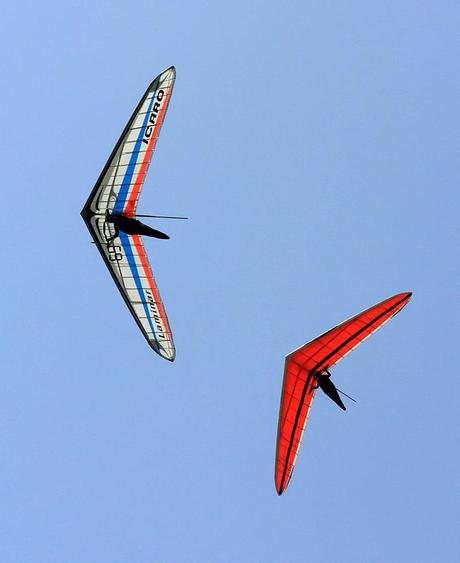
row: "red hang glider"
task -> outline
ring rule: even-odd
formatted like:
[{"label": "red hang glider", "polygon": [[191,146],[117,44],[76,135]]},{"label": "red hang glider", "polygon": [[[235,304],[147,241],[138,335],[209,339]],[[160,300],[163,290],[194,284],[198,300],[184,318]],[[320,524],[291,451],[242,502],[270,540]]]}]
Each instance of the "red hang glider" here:
[{"label": "red hang glider", "polygon": [[286,489],[292,474],[313,398],[318,386],[345,411],[345,408],[334,385],[330,380],[329,369],[402,309],[409,301],[412,293],[408,292],[393,296],[351,318],[289,354],[286,358],[278,427],[275,474],[275,483],[277,492],[280,496]]}]

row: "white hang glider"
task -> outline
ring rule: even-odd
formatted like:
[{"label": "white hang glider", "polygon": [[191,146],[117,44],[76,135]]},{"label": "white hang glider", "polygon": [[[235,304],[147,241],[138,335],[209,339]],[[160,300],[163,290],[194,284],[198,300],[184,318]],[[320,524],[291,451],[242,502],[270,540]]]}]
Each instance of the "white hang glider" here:
[{"label": "white hang glider", "polygon": [[145,225],[136,219],[136,209],[140,193],[168,106],[175,79],[175,68],[171,67],[159,75],[150,85],[135,110],[114,148],[81,213],[99,251],[128,307],[150,346],[163,358],[173,362],[175,355],[175,349],[170,326],[142,243],[141,234],[158,238],[170,237]]}]

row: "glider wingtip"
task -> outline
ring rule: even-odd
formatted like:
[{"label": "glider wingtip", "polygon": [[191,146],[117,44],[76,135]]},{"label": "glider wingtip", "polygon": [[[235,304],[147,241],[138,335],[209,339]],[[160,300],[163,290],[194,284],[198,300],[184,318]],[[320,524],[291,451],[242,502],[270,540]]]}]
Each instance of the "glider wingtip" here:
[{"label": "glider wingtip", "polygon": [[162,358],[170,362],[174,362],[176,355],[174,350],[171,354],[171,352],[158,351],[156,350]]},{"label": "glider wingtip", "polygon": [[164,352],[161,354],[163,358],[173,363],[176,357],[176,352],[174,348],[173,350],[169,350],[166,352]]},{"label": "glider wingtip", "polygon": [[404,292],[401,294],[405,302],[404,301],[404,305],[408,303],[410,301],[413,294],[413,292],[411,291],[406,291],[408,292]]},{"label": "glider wingtip", "polygon": [[289,483],[287,483],[280,486],[276,485],[275,484],[276,491],[278,496],[282,496],[285,492],[287,488]]},{"label": "glider wingtip", "polygon": [[157,76],[153,79],[148,88],[148,90],[149,90],[156,87],[157,83],[157,81],[165,78],[168,72],[172,74],[172,79],[175,80],[176,74],[176,69],[174,65],[172,65],[164,70]]},{"label": "glider wingtip", "polygon": [[171,347],[166,347],[161,346],[154,340],[148,340],[148,343],[152,350],[158,354],[162,358],[171,362],[175,360],[176,356],[176,352],[175,347],[169,346]]},{"label": "glider wingtip", "polygon": [[275,474],[275,488],[278,496],[281,496],[286,490],[289,483],[289,479],[287,483],[277,474],[276,476]]},{"label": "glider wingtip", "polygon": [[173,74],[174,78],[176,75],[176,67],[173,65],[172,65],[166,69],[162,74],[169,72]]}]

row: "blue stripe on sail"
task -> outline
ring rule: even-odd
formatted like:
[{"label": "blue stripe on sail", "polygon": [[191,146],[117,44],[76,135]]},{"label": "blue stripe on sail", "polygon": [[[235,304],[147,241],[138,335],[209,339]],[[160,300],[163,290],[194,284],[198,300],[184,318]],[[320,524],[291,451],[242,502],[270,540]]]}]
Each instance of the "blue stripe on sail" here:
[{"label": "blue stripe on sail", "polygon": [[152,98],[145,115],[143,123],[140,129],[138,137],[126,171],[119,191],[115,205],[112,212],[115,213],[122,213],[125,205],[133,177],[139,154],[139,152],[144,134],[155,98],[156,90],[153,93]]},{"label": "blue stripe on sail", "polygon": [[147,302],[141,282],[138,270],[133,253],[129,237],[126,233],[119,231],[119,237],[122,243],[126,258],[127,258],[140,298],[143,303],[144,309],[155,339],[156,339],[155,332],[152,321],[150,311],[147,305]]}]

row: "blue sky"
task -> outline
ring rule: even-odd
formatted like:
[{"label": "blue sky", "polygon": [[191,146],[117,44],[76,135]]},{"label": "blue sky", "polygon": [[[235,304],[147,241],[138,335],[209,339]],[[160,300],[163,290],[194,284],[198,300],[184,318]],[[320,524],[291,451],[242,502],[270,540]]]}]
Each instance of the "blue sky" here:
[{"label": "blue sky", "polygon": [[[270,2],[169,2],[29,2],[5,5],[1,25],[4,86],[0,91],[4,137],[2,156],[6,208],[1,221],[3,290],[0,461],[0,560],[5,563],[52,562],[360,562],[455,561],[459,551],[458,377],[455,368],[458,343],[459,7],[457,2]],[[173,63],[177,69],[176,86],[140,202],[139,212],[188,215],[190,222],[151,222],[171,235],[171,240],[145,242],[175,337],[178,356],[174,365],[162,360],[147,347],[89,238],[79,212],[128,117],[151,79]],[[334,382],[359,400],[344,413],[322,396],[316,398],[291,484],[281,499],[274,490],[273,471],[277,418],[285,354],[357,312],[397,292],[413,290],[413,300],[396,318],[334,369]]]}]

